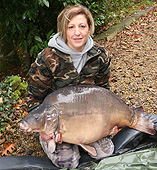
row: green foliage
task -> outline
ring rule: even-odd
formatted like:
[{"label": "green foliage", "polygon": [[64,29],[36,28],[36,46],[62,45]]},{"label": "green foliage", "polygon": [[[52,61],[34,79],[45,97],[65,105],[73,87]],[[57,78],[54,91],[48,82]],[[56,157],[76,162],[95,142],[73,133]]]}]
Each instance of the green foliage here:
[{"label": "green foliage", "polygon": [[46,40],[42,40],[41,37],[37,36],[34,37],[36,41],[36,44],[35,45],[31,47],[30,52],[30,56],[36,56],[37,54],[38,52],[39,54],[39,50],[40,52],[43,48],[47,47],[48,41],[54,34],[53,29],[49,31],[46,36]]},{"label": "green foliage", "polygon": [[132,7],[136,7],[138,9],[143,5],[149,5],[156,1],[154,0],[116,0],[85,0],[87,1],[79,0],[67,0],[66,2],[63,0],[58,0],[63,3],[64,7],[69,6],[67,5],[81,4],[87,7],[91,12],[93,16],[96,28],[96,32],[95,32],[97,35],[97,30],[99,30],[102,25],[103,25],[107,26],[110,21],[112,20],[119,19],[118,21],[125,18],[125,15],[122,16],[122,11],[125,13],[129,13],[129,9],[133,13],[135,12]]},{"label": "green foliage", "polygon": [[104,15],[106,12],[105,0],[101,1],[103,0],[96,0],[98,1],[92,0],[85,0],[87,1],[79,0],[67,0],[66,2],[63,0],[58,0],[63,3],[64,7],[69,6],[67,5],[81,4],[87,7],[91,12],[93,16],[95,24],[96,27],[102,25],[104,23],[105,17]]},{"label": "green foliage", "polygon": [[12,107],[12,106],[16,104],[18,100],[24,98],[26,94],[27,88],[27,82],[21,79],[21,77],[17,76],[7,76],[0,84],[0,133],[3,133],[5,131],[7,124],[8,120],[14,118],[14,109],[16,108]]},{"label": "green foliage", "polygon": [[[9,54],[12,54],[13,58],[18,58],[19,62],[9,62],[14,64],[18,63],[19,65],[23,64],[26,65],[26,64],[30,66],[37,54],[43,47],[47,46],[46,42],[49,37],[50,39],[49,32],[56,32],[56,19],[60,8],[60,4],[56,2],[58,1],[53,2],[53,0],[36,0],[32,1],[20,0],[22,1],[16,0],[0,0],[0,25],[1,45],[1,51],[3,56],[7,58],[6,60],[10,60]],[[42,43],[35,40],[36,35],[42,39]],[[4,63],[3,61],[1,65],[3,67]]]}]

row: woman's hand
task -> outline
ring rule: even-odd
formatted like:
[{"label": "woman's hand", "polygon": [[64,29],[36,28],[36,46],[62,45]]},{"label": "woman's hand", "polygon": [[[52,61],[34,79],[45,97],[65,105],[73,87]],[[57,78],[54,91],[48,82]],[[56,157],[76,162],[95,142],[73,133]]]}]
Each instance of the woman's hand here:
[{"label": "woman's hand", "polygon": [[49,140],[53,138],[54,134],[55,133],[52,133],[48,135],[47,134],[43,132],[39,132],[39,133],[41,137],[44,141],[49,142]]}]

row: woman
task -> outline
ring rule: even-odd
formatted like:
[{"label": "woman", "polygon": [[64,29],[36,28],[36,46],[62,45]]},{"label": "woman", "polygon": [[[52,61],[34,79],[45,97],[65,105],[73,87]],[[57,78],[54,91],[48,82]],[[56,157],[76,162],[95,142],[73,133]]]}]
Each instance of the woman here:
[{"label": "woman", "polygon": [[[57,20],[58,32],[48,43],[48,47],[43,50],[38,56],[36,60],[32,65],[29,72],[30,76],[28,82],[28,92],[27,96],[28,108],[28,112],[34,108],[41,103],[48,94],[60,88],[71,85],[86,84],[101,86],[105,88],[109,88],[110,64],[110,57],[106,49],[99,45],[93,42],[91,36],[94,32],[94,23],[93,18],[89,10],[85,7],[81,5],[67,6],[59,15]],[[40,133],[40,141],[43,148],[46,153],[51,160],[57,167],[62,168],[74,168],[78,165],[80,156],[78,149],[78,146],[66,143],[57,144],[56,152],[52,154],[47,152],[47,143],[53,136],[53,134],[47,135],[43,133]],[[113,144],[109,141],[103,140],[98,141],[93,144],[97,149],[96,149],[98,153],[100,152],[96,158],[100,158],[106,155],[102,149],[102,145],[107,142],[109,146]]]}]

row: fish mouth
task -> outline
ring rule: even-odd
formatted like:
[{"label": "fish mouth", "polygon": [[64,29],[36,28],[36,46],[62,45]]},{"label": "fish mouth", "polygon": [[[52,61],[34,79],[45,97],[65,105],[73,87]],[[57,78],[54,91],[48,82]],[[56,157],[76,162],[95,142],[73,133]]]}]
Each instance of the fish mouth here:
[{"label": "fish mouth", "polygon": [[23,131],[24,129],[24,132],[31,132],[32,130],[29,126],[27,122],[24,121],[20,123],[20,127]]}]

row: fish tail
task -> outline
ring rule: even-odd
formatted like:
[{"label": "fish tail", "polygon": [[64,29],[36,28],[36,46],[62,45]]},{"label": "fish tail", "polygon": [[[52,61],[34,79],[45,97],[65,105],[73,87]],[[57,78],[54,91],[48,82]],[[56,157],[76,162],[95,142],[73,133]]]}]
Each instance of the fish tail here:
[{"label": "fish tail", "polygon": [[153,135],[157,132],[155,131],[154,126],[154,122],[153,122],[149,119],[146,117],[147,113],[145,113],[142,107],[143,106],[133,109],[135,112],[136,117],[136,121],[134,122],[136,122],[133,127],[134,128],[145,133],[147,133]]}]

